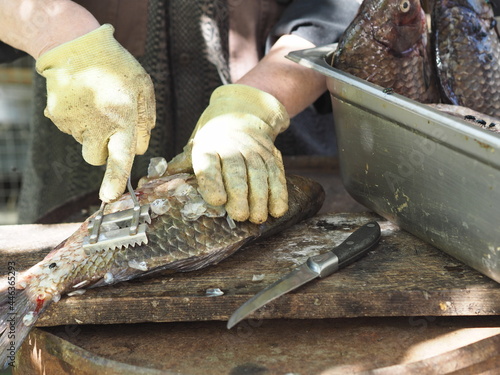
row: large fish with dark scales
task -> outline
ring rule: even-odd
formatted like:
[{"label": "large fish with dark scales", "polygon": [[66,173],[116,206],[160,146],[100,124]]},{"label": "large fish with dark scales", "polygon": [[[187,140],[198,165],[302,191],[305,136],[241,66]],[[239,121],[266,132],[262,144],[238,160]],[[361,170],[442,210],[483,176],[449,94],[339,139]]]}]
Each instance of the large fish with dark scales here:
[{"label": "large fish with dark scales", "polygon": [[[40,262],[31,268],[12,277],[0,279],[0,369],[14,360],[13,356],[41,313],[53,302],[58,302],[62,295],[82,291],[87,288],[108,285],[165,269],[188,271],[198,269],[218,262],[254,240],[277,232],[315,214],[320,208],[324,199],[324,192],[320,184],[298,176],[287,176],[289,211],[282,218],[270,218],[260,225],[249,222],[233,222],[229,220],[223,208],[211,206],[204,202],[197,190],[196,178],[188,173],[154,179],[135,191],[141,205],[149,203],[151,208],[151,222],[147,228],[148,243],[139,246],[100,251],[87,251],[82,246],[83,239],[88,233],[89,217],[73,235],[59,245]],[[133,202],[129,194],[124,194],[118,201],[107,205],[105,214],[132,208]]]},{"label": "large fish with dark scales", "polygon": [[419,0],[364,0],[356,16],[343,34],[332,60],[332,66],[385,88],[389,88],[400,94],[423,103],[434,103],[439,102],[439,92],[428,41],[427,34],[426,17]]},{"label": "large fish with dark scales", "polygon": [[436,59],[437,71],[443,95],[443,102],[468,107],[491,116],[500,117],[500,41],[492,8],[491,1],[483,0],[436,0],[432,14],[432,36]]}]

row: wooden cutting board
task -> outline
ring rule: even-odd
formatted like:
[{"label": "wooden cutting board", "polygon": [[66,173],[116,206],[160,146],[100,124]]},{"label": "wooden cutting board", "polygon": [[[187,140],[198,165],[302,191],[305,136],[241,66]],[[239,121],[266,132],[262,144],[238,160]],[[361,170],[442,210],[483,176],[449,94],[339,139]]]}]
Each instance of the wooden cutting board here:
[{"label": "wooden cutting board", "polygon": [[[352,213],[348,214],[323,214],[295,226],[273,237],[248,246],[222,262],[199,271],[184,273],[164,273],[154,276],[89,290],[83,296],[63,297],[59,303],[53,304],[37,322],[38,327],[71,324],[94,324],[220,320],[227,320],[234,310],[259,291],[302,263],[310,256],[327,251],[340,243],[358,227],[372,220],[377,220],[383,229],[379,245],[359,261],[324,279],[314,281],[270,303],[253,315],[254,319],[281,318],[325,318],[381,316],[433,316],[494,315],[500,311],[500,289],[497,283],[397,227],[391,223],[371,213]],[[9,259],[14,260],[19,267],[37,262],[47,250],[25,250],[6,251],[0,246],[1,272],[5,274],[5,267]],[[217,288],[224,294],[218,296],[208,296],[207,290]],[[0,229],[0,238],[7,235],[5,227]]]}]

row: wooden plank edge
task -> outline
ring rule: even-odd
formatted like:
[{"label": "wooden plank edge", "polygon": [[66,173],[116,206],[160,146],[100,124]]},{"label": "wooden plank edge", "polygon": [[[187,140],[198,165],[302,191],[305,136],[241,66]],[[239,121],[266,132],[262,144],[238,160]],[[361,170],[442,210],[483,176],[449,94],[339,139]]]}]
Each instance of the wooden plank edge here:
[{"label": "wooden plank edge", "polygon": [[[413,316],[468,316],[497,315],[500,310],[500,291],[476,291],[473,295],[462,290],[443,290],[438,292],[425,294],[420,291],[386,293],[358,292],[351,294],[333,293],[325,295],[290,293],[268,304],[249,317],[253,319],[275,319],[279,318],[296,319]],[[71,324],[112,324],[127,323],[225,320],[242,304],[248,300],[249,296],[226,295],[218,297],[196,296],[157,296],[140,298],[94,298],[90,301],[77,297],[65,298],[52,306],[38,319],[37,326],[51,326]],[[375,301],[378,303],[363,303],[363,301]]]}]

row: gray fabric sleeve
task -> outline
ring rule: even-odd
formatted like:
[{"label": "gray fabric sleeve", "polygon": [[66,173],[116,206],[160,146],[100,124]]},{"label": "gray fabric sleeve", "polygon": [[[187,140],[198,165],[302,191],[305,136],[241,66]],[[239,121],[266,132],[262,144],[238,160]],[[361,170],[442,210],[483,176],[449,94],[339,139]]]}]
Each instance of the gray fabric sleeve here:
[{"label": "gray fabric sleeve", "polygon": [[277,24],[271,32],[268,38],[267,45],[268,48],[274,44],[279,37],[285,34],[292,34],[297,35],[309,41],[318,46],[337,42],[340,37],[346,28],[355,16],[360,4],[355,0],[293,0],[286,8]]}]

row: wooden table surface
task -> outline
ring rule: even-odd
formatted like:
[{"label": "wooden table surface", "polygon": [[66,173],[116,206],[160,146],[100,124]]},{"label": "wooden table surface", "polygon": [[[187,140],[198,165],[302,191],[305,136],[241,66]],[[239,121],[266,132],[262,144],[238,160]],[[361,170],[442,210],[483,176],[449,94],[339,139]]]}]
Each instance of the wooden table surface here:
[{"label": "wooden table surface", "polygon": [[[91,324],[226,320],[237,307],[266,286],[278,279],[311,256],[327,251],[340,243],[359,226],[376,219],[382,227],[382,236],[378,246],[357,262],[324,279],[316,280],[270,303],[256,313],[259,318],[334,318],[345,317],[494,315],[500,311],[500,289],[497,283],[374,214],[366,213],[322,214],[297,225],[271,238],[260,241],[241,250],[226,260],[202,270],[186,273],[164,273],[107,287],[90,289],[82,296],[64,297],[45,312],[37,322],[38,326],[70,324]],[[40,256],[40,252],[25,252],[23,262],[27,263]],[[225,294],[215,297],[208,296],[206,290],[217,287]]]}]

